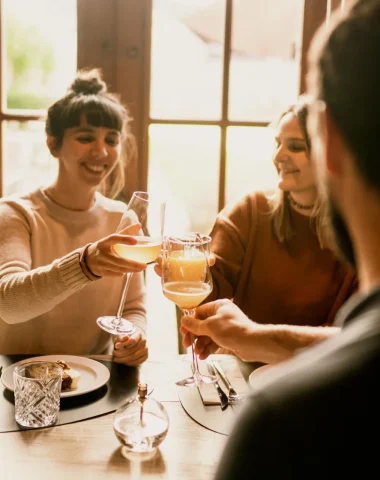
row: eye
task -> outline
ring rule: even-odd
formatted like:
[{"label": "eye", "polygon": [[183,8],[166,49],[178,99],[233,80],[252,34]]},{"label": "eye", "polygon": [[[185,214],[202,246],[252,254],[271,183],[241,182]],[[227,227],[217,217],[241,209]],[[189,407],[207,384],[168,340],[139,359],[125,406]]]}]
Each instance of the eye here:
[{"label": "eye", "polygon": [[295,143],[289,143],[288,148],[291,152],[297,153],[301,152],[306,151],[306,146],[302,143],[298,143],[299,142]]},{"label": "eye", "polygon": [[107,144],[109,144],[111,146],[116,146],[118,145],[120,141],[118,137],[111,137],[106,139]]},{"label": "eye", "polygon": [[81,137],[77,137],[77,141],[81,143],[90,143],[95,140],[94,139],[92,136],[79,136]]}]

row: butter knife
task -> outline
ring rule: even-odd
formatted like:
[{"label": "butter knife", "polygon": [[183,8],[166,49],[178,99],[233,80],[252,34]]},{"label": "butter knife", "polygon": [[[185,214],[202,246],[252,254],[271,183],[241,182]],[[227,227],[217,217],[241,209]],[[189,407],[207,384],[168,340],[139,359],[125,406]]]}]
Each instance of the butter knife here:
[{"label": "butter knife", "polygon": [[[220,386],[218,382],[213,383],[213,384],[216,389],[219,396],[222,411],[223,410],[224,410],[228,407],[229,401],[228,402],[228,397],[221,387]],[[214,367],[211,363],[207,363],[208,369],[210,375],[217,376],[216,371]]]}]

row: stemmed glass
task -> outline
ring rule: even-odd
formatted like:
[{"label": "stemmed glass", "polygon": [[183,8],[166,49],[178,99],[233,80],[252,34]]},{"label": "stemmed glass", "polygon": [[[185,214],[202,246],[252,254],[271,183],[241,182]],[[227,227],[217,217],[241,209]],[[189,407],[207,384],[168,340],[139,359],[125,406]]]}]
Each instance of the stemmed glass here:
[{"label": "stemmed glass", "polygon": [[[206,236],[195,233],[190,233],[179,237],[166,237],[164,240],[164,249],[162,261],[162,270],[161,279],[163,292],[166,297],[177,305],[187,315],[194,316],[195,308],[212,292],[212,278],[208,262],[210,238]],[[213,383],[218,379],[214,376],[201,374],[198,365],[198,359],[194,351],[194,344],[195,340],[193,337],[192,348],[192,365],[193,375],[177,382],[176,385],[190,387]]]},{"label": "stemmed glass", "polygon": [[[152,198],[148,192],[135,191],[128,204],[117,229],[117,234],[130,225],[138,223],[142,225],[138,236],[135,236],[137,244],[133,245],[119,244],[115,244],[113,248],[119,256],[148,264],[154,262],[160,254],[163,236],[166,203],[163,201]],[[122,334],[132,336],[136,330],[133,324],[122,317],[124,307],[132,273],[126,273],[124,285],[119,305],[118,310],[115,316],[102,316],[97,319],[97,324],[104,330],[112,334],[118,335]]]}]

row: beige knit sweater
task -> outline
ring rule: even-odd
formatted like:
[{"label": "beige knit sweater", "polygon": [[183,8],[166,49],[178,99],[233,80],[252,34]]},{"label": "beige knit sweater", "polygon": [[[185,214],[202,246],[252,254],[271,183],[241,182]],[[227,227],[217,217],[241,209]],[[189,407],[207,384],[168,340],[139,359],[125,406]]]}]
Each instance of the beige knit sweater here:
[{"label": "beige knit sweater", "polygon": [[[85,211],[71,211],[54,204],[40,189],[21,198],[5,198],[0,200],[0,354],[81,354],[112,352],[112,337],[97,326],[96,319],[103,315],[114,315],[117,311],[123,284],[123,278],[105,277],[95,281],[89,280],[83,272],[79,262],[80,253],[85,245],[115,232],[119,223],[125,204],[97,194],[94,206]],[[146,320],[143,273],[132,275],[123,316],[133,322],[141,332],[145,332]]]}]

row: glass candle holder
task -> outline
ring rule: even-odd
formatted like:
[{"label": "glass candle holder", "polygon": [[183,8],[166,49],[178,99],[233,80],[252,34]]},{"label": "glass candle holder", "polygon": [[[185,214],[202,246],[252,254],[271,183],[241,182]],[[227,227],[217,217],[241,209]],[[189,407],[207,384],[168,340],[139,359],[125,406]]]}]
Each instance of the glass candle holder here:
[{"label": "glass candle holder", "polygon": [[154,399],[147,396],[147,384],[138,383],[138,395],[127,400],[124,404],[119,407],[115,413],[113,424],[114,431],[116,436],[122,445],[122,454],[129,459],[133,454],[149,454],[150,459],[156,452],[157,448],[165,438],[167,434],[169,426],[169,419],[165,408],[161,403]]}]

